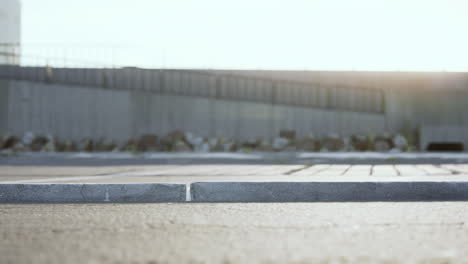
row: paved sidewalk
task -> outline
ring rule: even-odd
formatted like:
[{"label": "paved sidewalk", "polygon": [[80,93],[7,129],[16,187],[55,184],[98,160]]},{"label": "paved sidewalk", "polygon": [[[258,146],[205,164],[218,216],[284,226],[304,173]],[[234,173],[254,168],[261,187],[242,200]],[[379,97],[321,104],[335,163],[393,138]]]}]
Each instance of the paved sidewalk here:
[{"label": "paved sidewalk", "polygon": [[49,203],[136,202],[314,202],[363,201],[468,201],[468,164],[416,165],[403,164],[393,165],[356,165],[348,164],[332,165],[328,164],[308,165],[247,165],[165,165],[114,167],[56,167],[0,166],[0,203]]},{"label": "paved sidewalk", "polygon": [[320,164],[318,165],[191,165],[152,165],[130,166],[71,167],[63,166],[0,166],[0,183],[179,183],[186,184],[194,182],[259,181],[286,182],[306,182],[329,181],[333,182],[350,181],[468,181],[468,164],[416,165],[330,165]]}]

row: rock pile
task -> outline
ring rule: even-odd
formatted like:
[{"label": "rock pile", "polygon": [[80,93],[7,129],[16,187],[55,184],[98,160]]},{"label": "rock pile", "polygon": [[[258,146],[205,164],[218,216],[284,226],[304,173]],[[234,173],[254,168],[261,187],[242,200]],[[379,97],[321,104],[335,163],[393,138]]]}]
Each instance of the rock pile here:
[{"label": "rock pile", "polygon": [[337,134],[329,134],[321,140],[321,147],[320,151],[326,152],[331,151],[335,152],[338,151],[344,151],[345,149],[345,143],[343,138],[342,138]]},{"label": "rock pile", "polygon": [[189,132],[177,130],[160,137],[152,134],[145,134],[138,138],[129,140],[120,146],[111,139],[103,137],[96,140],[88,137],[75,142],[70,140],[63,141],[50,135],[35,134],[30,132],[26,133],[21,137],[9,134],[0,136],[0,150],[21,151],[35,151],[70,152],[74,151],[91,152],[125,151],[132,152],[208,152],[268,152],[275,151],[292,152],[296,151],[305,152],[321,151],[325,152],[348,151],[374,151],[383,152],[408,151],[415,148],[408,143],[408,139],[403,134],[396,134],[392,135],[387,133],[376,135],[354,135],[346,137],[335,134],[330,134],[320,137],[311,134],[298,138],[295,131],[289,130],[280,131],[279,136],[272,139],[260,138],[252,138],[241,141],[224,137],[204,138]]}]

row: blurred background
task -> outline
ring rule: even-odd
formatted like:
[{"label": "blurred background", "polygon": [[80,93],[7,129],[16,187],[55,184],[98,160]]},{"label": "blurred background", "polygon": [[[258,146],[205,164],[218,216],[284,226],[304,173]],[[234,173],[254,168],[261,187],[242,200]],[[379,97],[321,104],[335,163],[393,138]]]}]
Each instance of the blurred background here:
[{"label": "blurred background", "polygon": [[387,152],[416,151],[464,151],[468,142],[468,118],[466,102],[468,98],[468,35],[463,33],[468,25],[466,14],[468,4],[463,1],[372,1],[368,0],[348,1],[203,1],[119,1],[0,0],[0,148],[17,151],[199,151],[203,152],[236,151],[372,151]]}]

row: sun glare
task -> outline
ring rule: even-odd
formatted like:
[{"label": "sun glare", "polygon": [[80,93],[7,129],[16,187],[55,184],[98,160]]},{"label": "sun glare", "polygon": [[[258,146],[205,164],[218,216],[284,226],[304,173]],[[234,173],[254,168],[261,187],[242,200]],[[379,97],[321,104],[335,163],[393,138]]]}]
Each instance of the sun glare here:
[{"label": "sun glare", "polygon": [[407,71],[468,71],[468,15],[468,2],[459,0],[391,0],[363,0],[347,1],[343,0],[283,1],[257,0],[222,1],[216,0],[129,1],[125,0],[79,1],[47,0],[23,0],[23,62],[33,61],[37,57],[58,57],[60,62],[66,60],[70,63],[81,60],[96,61],[96,63],[146,67],[292,69]]}]

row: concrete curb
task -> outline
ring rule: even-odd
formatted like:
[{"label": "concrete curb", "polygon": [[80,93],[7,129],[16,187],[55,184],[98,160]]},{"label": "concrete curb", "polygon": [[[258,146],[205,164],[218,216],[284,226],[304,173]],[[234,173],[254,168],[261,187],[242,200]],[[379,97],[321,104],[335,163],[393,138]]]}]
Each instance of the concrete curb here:
[{"label": "concrete curb", "polygon": [[309,202],[338,202],[407,201],[468,201],[468,182],[455,182],[448,182],[205,182],[193,183],[188,186],[181,184],[148,183],[138,184],[0,184],[0,203],[147,203],[170,202]]},{"label": "concrete curb", "polygon": [[167,202],[185,202],[186,198],[186,184],[172,184],[148,183],[146,184],[0,184],[0,203],[144,203]]},{"label": "concrete curb", "polygon": [[383,201],[468,201],[468,182],[204,182],[204,183],[191,183],[191,198],[192,202],[360,202]]}]

